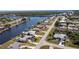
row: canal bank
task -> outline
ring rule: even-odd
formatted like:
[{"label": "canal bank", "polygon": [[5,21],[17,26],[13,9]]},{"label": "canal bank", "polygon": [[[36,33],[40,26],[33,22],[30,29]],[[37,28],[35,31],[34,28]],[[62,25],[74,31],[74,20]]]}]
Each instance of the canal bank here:
[{"label": "canal bank", "polygon": [[48,17],[30,17],[30,20],[27,22],[25,22],[15,27],[13,27],[7,31],[6,31],[1,34],[0,35],[0,45],[10,40],[20,34],[24,31],[30,29],[28,28],[32,28],[32,25],[35,25],[39,22],[46,19]]},{"label": "canal bank", "polygon": [[[17,26],[22,23],[28,20],[28,18],[19,18],[21,19],[14,20],[11,22],[9,22],[3,25],[4,29],[2,30],[0,30],[0,34],[6,31],[15,26]],[[6,26],[5,27],[5,25],[6,25]],[[9,27],[6,27],[7,26]]]}]

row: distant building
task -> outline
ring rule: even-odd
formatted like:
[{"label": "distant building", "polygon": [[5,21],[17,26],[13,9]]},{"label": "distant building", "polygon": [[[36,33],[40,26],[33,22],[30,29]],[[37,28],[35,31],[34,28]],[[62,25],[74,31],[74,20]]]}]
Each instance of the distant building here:
[{"label": "distant building", "polygon": [[63,17],[62,18],[59,22],[59,28],[62,29],[66,29],[67,26],[66,19],[67,18]]},{"label": "distant building", "polygon": [[73,31],[78,30],[78,27],[74,24],[69,24],[68,26],[68,30],[75,30]]},{"label": "distant building", "polygon": [[63,16],[59,22],[59,27],[58,25],[59,29],[64,30],[62,29],[67,29],[73,31],[78,31],[79,29],[79,21],[75,20],[70,20],[64,17]]},{"label": "distant building", "polygon": [[70,15],[70,16],[74,14],[74,12],[72,11],[67,11],[68,15]]}]

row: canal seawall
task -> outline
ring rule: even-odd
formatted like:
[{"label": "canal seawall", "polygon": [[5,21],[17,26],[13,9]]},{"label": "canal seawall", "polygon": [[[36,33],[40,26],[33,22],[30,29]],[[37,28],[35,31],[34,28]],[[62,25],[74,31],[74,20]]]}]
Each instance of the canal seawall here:
[{"label": "canal seawall", "polygon": [[30,30],[28,29],[34,27],[31,25],[35,25],[39,22],[43,20],[47,19],[47,17],[29,17],[30,20],[26,21],[22,23],[17,26],[15,26],[8,30],[0,34],[0,45],[4,44],[5,43],[15,37],[23,32],[23,31],[28,30]]},{"label": "canal seawall", "polygon": [[15,26],[17,26],[22,23],[26,21],[27,20],[29,19],[27,17],[25,20],[21,20],[24,18],[19,18],[21,19],[18,19],[8,23],[6,24],[11,24],[11,26],[0,31],[0,34],[6,31]]}]

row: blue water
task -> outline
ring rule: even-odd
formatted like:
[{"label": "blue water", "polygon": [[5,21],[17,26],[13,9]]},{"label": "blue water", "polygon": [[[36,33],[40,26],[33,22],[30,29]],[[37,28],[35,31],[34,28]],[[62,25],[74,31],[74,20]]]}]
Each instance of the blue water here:
[{"label": "blue water", "polygon": [[2,44],[12,39],[13,38],[17,36],[15,35],[21,34],[23,31],[28,29],[32,27],[32,25],[36,25],[37,23],[38,22],[46,19],[48,17],[30,17],[30,20],[23,23],[10,29],[9,30],[4,32],[0,34],[0,44]]}]

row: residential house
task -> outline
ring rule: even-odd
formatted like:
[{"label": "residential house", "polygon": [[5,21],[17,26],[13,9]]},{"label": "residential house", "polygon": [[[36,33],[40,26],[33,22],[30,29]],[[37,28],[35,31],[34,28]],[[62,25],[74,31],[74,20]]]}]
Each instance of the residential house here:
[{"label": "residential house", "polygon": [[66,18],[64,16],[59,22],[59,28],[62,29],[66,29],[67,23],[66,22]]},{"label": "residential house", "polygon": [[35,36],[36,35],[36,31],[30,31],[26,32],[23,32],[23,34]]},{"label": "residential house", "polygon": [[65,34],[55,33],[54,36],[55,39],[59,41],[63,41],[67,39],[67,35]]},{"label": "residential house", "polygon": [[68,26],[68,30],[72,30],[77,31],[78,29],[78,27],[74,24],[69,24]]},{"label": "residential house", "polygon": [[26,36],[17,40],[19,42],[27,42],[29,40],[33,41],[34,40],[34,36],[27,36],[26,34]]}]

